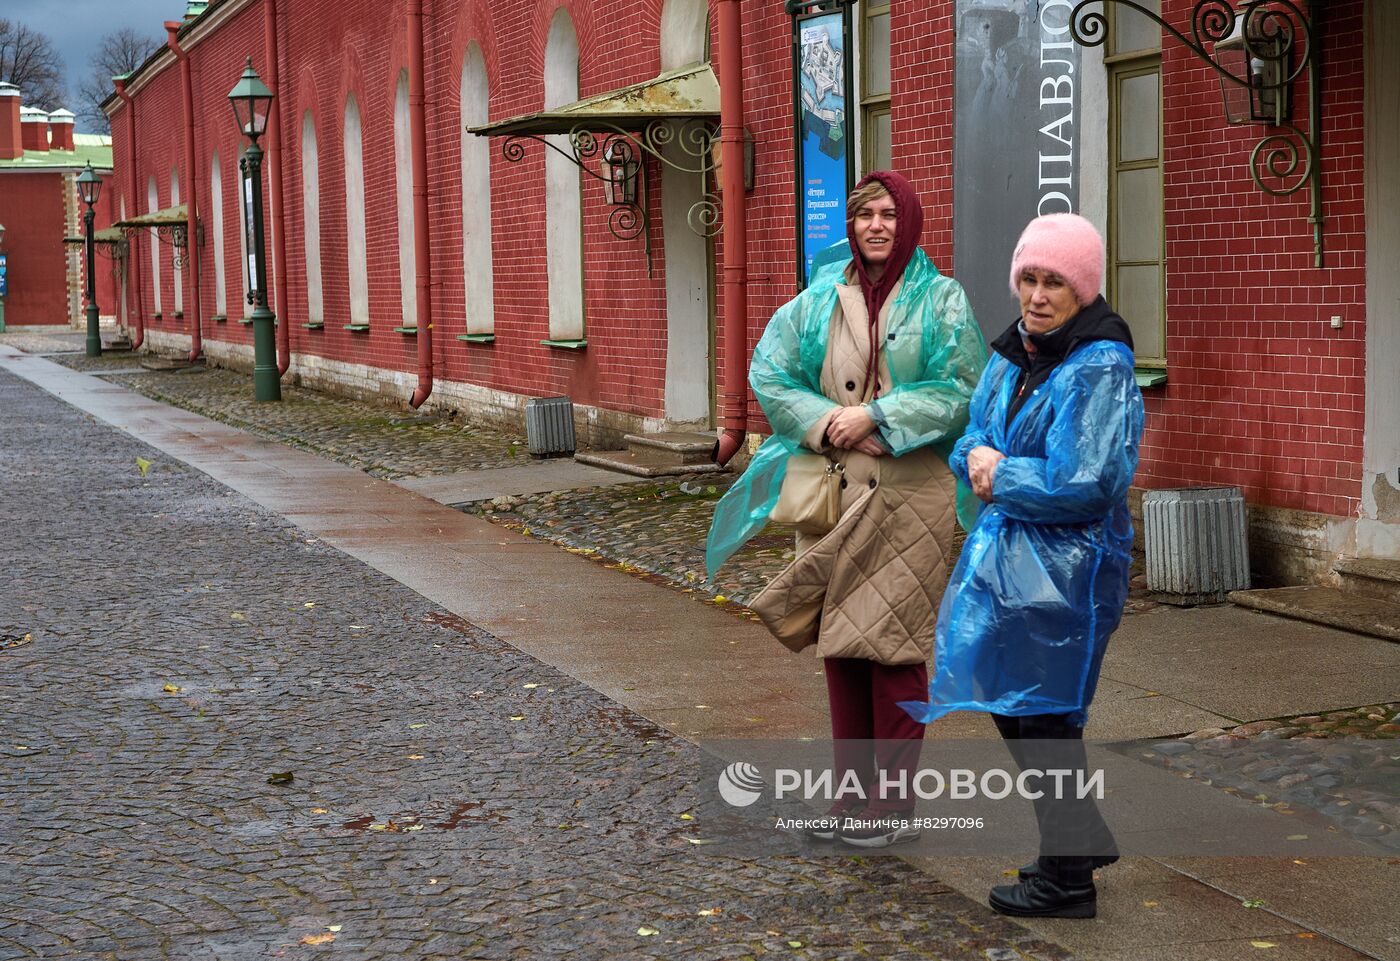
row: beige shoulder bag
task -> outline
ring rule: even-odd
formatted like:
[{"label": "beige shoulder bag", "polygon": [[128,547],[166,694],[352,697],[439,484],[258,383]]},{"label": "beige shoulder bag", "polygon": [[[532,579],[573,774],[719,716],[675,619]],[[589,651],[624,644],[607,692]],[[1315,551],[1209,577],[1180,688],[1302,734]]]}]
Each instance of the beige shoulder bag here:
[{"label": "beige shoulder bag", "polygon": [[778,501],[769,517],[770,522],[791,525],[804,533],[822,535],[831,531],[838,521],[841,511],[841,482],[845,467],[820,454],[804,453],[790,455]]}]

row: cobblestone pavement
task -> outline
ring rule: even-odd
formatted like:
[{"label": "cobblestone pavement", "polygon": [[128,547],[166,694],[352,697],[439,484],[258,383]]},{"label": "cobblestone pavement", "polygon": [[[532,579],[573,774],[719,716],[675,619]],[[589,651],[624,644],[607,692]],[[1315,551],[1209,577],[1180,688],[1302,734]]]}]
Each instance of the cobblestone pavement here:
[{"label": "cobblestone pavement", "polygon": [[704,838],[705,822],[691,770],[699,750],[310,537],[212,480],[0,373],[0,401],[7,412],[0,515],[15,542],[0,599],[0,958],[144,959],[368,958],[822,958],[1064,959],[1067,955],[897,859],[720,858],[686,842]]},{"label": "cobblestone pavement", "polygon": [[[708,593],[743,606],[795,557],[794,538],[789,528],[770,526],[732,557],[718,573],[714,585],[707,586],[703,550],[715,504],[734,480],[733,476],[694,475],[669,481],[501,498],[468,506],[467,510],[507,527],[547,540],[625,570],[654,575],[685,590]],[[1125,613],[1140,614],[1159,609],[1140,575],[1135,577]],[[954,558],[961,547],[965,535],[958,529],[954,542]]]},{"label": "cobblestone pavement", "polygon": [[421,413],[387,407],[284,384],[280,403],[259,403],[254,400],[251,375],[220,368],[192,367],[169,371],[115,372],[137,366],[144,355],[113,353],[90,359],[81,354],[53,356],[54,361],[103,376],[139,393],[302,449],[308,450],[384,478],[437,475],[475,469],[532,464],[523,438],[439,413]]}]

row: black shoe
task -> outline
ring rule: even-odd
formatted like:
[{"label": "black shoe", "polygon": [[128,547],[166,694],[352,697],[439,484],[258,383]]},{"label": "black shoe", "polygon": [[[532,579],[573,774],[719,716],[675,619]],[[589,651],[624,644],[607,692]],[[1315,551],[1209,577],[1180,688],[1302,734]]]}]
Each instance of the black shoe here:
[{"label": "black shoe", "polygon": [[988,900],[990,907],[1000,914],[1018,917],[1092,918],[1096,916],[1096,890],[1092,883],[1083,886],[1065,887],[1051,881],[1042,875],[1035,875],[1017,884],[992,887]]},{"label": "black shoe", "polygon": [[829,842],[834,840],[843,820],[859,816],[860,809],[844,808],[834,808],[818,818],[812,819],[803,830],[804,836],[812,840]]},{"label": "black shoe", "polygon": [[[1018,869],[1018,877],[1022,882],[1032,877],[1041,875],[1038,858]],[[1119,859],[1119,855],[1091,856],[1092,866],[1095,870],[1116,863]]]},{"label": "black shoe", "polygon": [[836,831],[836,838],[846,844],[864,848],[880,848],[899,843],[916,841],[920,836],[920,830],[914,826],[909,817],[892,813],[869,817],[865,816],[843,819],[841,827]]}]

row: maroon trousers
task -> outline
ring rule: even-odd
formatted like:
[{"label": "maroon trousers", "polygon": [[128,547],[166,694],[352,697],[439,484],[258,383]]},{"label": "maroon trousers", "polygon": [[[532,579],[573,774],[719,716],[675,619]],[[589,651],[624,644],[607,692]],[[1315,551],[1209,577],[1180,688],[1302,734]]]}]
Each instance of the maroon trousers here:
[{"label": "maroon trousers", "polygon": [[[916,799],[912,791],[913,774],[917,770],[925,727],[897,705],[901,701],[928,701],[927,667],[923,664],[889,666],[861,658],[826,658],[824,662],[832,721],[836,777],[838,785],[849,770],[854,772],[868,801],[866,811],[871,814],[911,812]],[[881,772],[888,774],[884,780],[907,785],[907,796],[902,796],[898,789],[882,790]],[[861,802],[848,796],[835,806],[843,810],[861,807]]]}]

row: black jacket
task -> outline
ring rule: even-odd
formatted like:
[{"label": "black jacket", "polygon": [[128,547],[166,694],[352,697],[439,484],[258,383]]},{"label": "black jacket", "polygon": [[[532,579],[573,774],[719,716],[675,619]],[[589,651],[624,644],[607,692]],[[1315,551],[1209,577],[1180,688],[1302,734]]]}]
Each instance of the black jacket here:
[{"label": "black jacket", "polygon": [[1035,354],[1026,351],[1019,328],[1019,318],[991,343],[990,347],[1021,370],[1015,394],[1006,414],[1006,425],[1010,425],[1016,414],[1037,388],[1047,380],[1056,367],[1080,345],[1089,341],[1107,340],[1121,342],[1133,349],[1132,336],[1126,323],[1100,295],[1060,327],[1046,334],[1030,334],[1029,338],[1036,349]]}]

